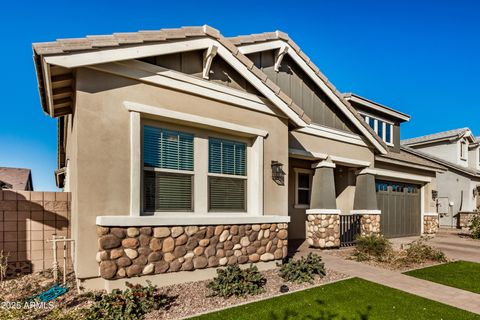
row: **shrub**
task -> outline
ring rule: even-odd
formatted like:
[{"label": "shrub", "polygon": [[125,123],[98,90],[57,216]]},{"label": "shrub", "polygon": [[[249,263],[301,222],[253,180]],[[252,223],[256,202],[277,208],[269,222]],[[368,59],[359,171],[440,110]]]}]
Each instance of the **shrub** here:
[{"label": "shrub", "polygon": [[361,236],[357,237],[356,242],[356,250],[354,255],[358,261],[370,260],[372,258],[376,260],[382,261],[386,261],[390,259],[392,252],[392,248],[391,244],[387,239],[380,235],[371,235],[367,236]]},{"label": "shrub", "polygon": [[159,294],[156,287],[147,282],[149,286],[134,285],[127,282],[127,289],[123,291],[115,288],[111,293],[103,294],[94,296],[96,301],[93,306],[86,310],[85,315],[88,320],[98,319],[103,320],[135,320],[142,319],[143,315],[153,310],[157,310],[168,305],[170,298],[165,295]]},{"label": "shrub", "polygon": [[259,272],[257,267],[253,265],[245,269],[241,269],[237,264],[226,268],[217,270],[217,276],[212,281],[207,284],[207,286],[212,292],[213,296],[227,297],[234,296],[256,295],[264,291],[264,287],[266,280],[264,276]]},{"label": "shrub", "polygon": [[298,283],[311,282],[313,281],[315,275],[318,275],[322,277],[326,274],[324,264],[320,256],[316,254],[309,253],[307,257],[302,257],[301,259],[297,260],[290,259],[289,261],[281,266],[279,273],[282,278],[286,281]]},{"label": "shrub", "polygon": [[472,238],[476,239],[480,239],[480,212],[477,212],[474,216],[470,223],[469,229],[470,229],[471,234]]},{"label": "shrub", "polygon": [[425,263],[426,261],[445,262],[447,261],[445,254],[440,250],[434,248],[426,244],[428,238],[422,237],[421,238],[410,243],[408,247],[405,252],[405,256],[399,259],[399,262],[407,265],[412,264],[416,264]]}]

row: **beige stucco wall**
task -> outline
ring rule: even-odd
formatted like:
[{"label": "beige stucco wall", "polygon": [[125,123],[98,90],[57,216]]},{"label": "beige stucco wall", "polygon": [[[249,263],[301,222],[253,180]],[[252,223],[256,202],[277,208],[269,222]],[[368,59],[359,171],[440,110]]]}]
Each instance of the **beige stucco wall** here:
[{"label": "beige stucco wall", "polygon": [[[264,142],[264,215],[288,215],[287,204],[287,187],[278,185],[272,181],[270,165],[272,159],[288,165],[288,122],[284,119],[197,96],[141,83],[88,69],[78,69],[76,76],[76,109],[74,121],[74,134],[69,135],[71,140],[67,149],[67,159],[75,158],[70,162],[73,172],[71,178],[73,228],[72,232],[77,242],[76,258],[81,258],[82,263],[77,265],[77,277],[82,278],[98,276],[98,265],[94,258],[97,248],[95,229],[95,217],[101,215],[129,215],[130,171],[130,142],[129,113],[122,104],[126,100],[221,120],[268,131],[269,135]],[[285,177],[285,185],[288,185],[288,177]]]},{"label": "beige stucco wall", "polygon": [[304,150],[311,152],[323,153],[325,154],[347,158],[358,160],[367,161],[373,164],[374,156],[373,149],[358,145],[329,139],[312,135],[294,131],[292,131],[289,136],[289,148]]}]

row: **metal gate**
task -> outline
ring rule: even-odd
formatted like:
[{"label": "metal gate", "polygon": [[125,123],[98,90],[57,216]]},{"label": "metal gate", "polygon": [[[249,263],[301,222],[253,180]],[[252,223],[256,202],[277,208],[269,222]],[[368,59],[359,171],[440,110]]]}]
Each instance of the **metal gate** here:
[{"label": "metal gate", "polygon": [[356,237],[360,234],[360,223],[361,215],[340,215],[340,246],[343,247],[347,246],[351,246],[355,244]]},{"label": "metal gate", "polygon": [[381,232],[384,236],[389,238],[419,235],[420,233],[421,220],[420,187],[416,185],[394,182],[376,181],[376,187],[378,208],[382,212],[380,221],[381,227]]}]

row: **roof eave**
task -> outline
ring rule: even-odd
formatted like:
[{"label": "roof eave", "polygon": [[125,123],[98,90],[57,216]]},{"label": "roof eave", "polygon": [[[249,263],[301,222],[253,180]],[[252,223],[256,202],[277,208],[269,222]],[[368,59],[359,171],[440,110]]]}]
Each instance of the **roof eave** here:
[{"label": "roof eave", "polygon": [[344,97],[346,100],[355,102],[359,104],[368,108],[371,108],[380,112],[382,112],[402,122],[407,122],[411,120],[411,116],[389,107],[385,106],[374,101],[360,96],[356,94],[352,93],[344,93]]}]

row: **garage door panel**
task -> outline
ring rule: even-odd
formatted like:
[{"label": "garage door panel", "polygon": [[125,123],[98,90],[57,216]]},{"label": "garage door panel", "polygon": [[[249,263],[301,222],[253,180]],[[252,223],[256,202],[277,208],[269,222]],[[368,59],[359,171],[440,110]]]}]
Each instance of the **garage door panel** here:
[{"label": "garage door panel", "polygon": [[419,186],[392,182],[377,181],[377,201],[379,209],[382,211],[381,223],[382,233],[387,237],[397,237],[415,235],[420,234],[420,225],[421,221],[420,216],[420,197]]}]

